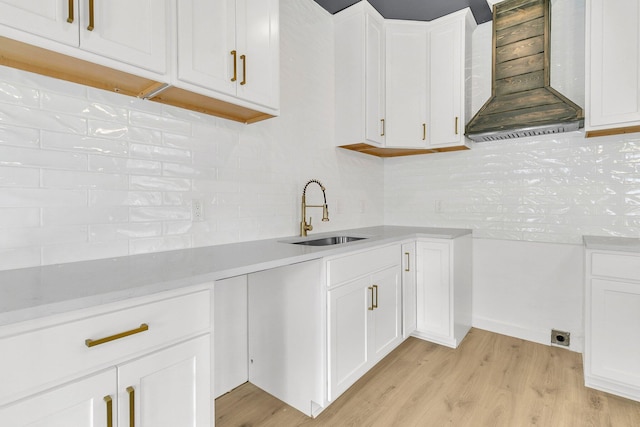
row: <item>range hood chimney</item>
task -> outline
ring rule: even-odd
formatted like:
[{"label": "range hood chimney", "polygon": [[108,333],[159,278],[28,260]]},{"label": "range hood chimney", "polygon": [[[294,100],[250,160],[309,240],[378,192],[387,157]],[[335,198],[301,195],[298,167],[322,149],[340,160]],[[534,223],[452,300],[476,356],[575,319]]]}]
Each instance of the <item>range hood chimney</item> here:
[{"label": "range hood chimney", "polygon": [[584,125],[583,109],[550,87],[550,0],[507,0],[494,5],[493,12],[492,96],[466,126],[466,136],[477,142],[498,140],[578,130]]}]

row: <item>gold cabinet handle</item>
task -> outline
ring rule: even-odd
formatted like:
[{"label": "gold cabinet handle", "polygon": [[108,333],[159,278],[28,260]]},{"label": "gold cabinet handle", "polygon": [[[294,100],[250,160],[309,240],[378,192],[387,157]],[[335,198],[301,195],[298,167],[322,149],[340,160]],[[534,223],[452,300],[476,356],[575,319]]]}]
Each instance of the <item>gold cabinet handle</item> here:
[{"label": "gold cabinet handle", "polygon": [[381,136],[385,136],[385,119],[381,119],[380,122],[381,120],[381,127],[382,131],[380,135]]},{"label": "gold cabinet handle", "polygon": [[242,60],[243,64],[243,79],[240,84],[241,85],[245,85],[247,82],[247,66],[246,55],[241,55],[240,58]]},{"label": "gold cabinet handle", "polygon": [[423,141],[426,140],[426,123],[423,123],[423,137],[422,139]]},{"label": "gold cabinet handle", "polygon": [[374,288],[372,287],[368,287],[368,288],[371,292],[371,306],[367,308],[371,311],[375,309],[374,302]]},{"label": "gold cabinet handle", "polygon": [[129,426],[131,427],[135,427],[135,392],[134,387],[130,386],[126,388],[129,398]]},{"label": "gold cabinet handle", "polygon": [[233,78],[231,78],[231,81],[234,82],[237,80],[237,54],[236,50],[232,50],[230,53],[233,57]]},{"label": "gold cabinet handle", "polygon": [[458,132],[459,117],[455,117],[455,134],[458,135],[459,130]]},{"label": "gold cabinet handle", "polygon": [[87,28],[88,31],[93,31],[94,29],[94,0],[89,0],[89,24]]},{"label": "gold cabinet handle", "polygon": [[375,293],[375,302],[374,304],[372,300],[372,303],[373,309],[378,308],[378,287],[377,285],[373,285],[372,288],[374,289]]},{"label": "gold cabinet handle", "polygon": [[96,340],[88,339],[85,340],[85,345],[90,348],[99,345],[122,338],[132,335],[140,333],[148,330],[149,328],[148,324],[143,323],[138,328],[123,332]]},{"label": "gold cabinet handle", "polygon": [[74,21],[74,0],[69,0],[68,3],[68,15],[67,22],[69,23],[73,23]]},{"label": "gold cabinet handle", "polygon": [[406,260],[406,266],[404,271],[407,272],[411,271],[410,270],[410,254],[409,252],[405,252]]},{"label": "gold cabinet handle", "polygon": [[103,398],[106,404],[107,415],[107,419],[106,426],[109,427],[113,427],[113,418],[112,403],[112,399],[110,396],[106,396]]}]

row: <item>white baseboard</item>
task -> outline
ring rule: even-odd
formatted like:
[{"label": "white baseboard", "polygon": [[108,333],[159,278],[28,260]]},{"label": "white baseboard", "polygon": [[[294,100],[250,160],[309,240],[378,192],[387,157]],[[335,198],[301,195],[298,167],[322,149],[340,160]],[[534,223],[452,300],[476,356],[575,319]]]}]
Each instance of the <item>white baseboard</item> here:
[{"label": "white baseboard", "polygon": [[[472,323],[473,327],[504,335],[529,341],[545,345],[550,345],[550,331],[546,329],[535,329],[503,322],[491,319],[485,317],[473,316]],[[583,340],[579,337],[571,335],[571,345],[566,349],[579,353],[583,353]]]}]

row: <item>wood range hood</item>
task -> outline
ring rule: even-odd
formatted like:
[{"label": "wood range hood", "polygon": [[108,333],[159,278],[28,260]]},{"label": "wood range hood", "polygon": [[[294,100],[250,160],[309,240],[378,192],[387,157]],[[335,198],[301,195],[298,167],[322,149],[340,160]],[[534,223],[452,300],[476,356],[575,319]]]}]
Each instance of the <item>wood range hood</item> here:
[{"label": "wood range hood", "polygon": [[275,117],[266,113],[251,109],[175,87],[163,82],[156,81],[66,55],[5,37],[0,36],[0,65],[6,66],[84,85],[178,107],[248,124]]},{"label": "wood range hood", "polygon": [[466,126],[466,136],[477,142],[498,140],[578,130],[585,125],[583,109],[568,99],[550,86],[550,0],[507,0],[493,6],[492,96]]}]

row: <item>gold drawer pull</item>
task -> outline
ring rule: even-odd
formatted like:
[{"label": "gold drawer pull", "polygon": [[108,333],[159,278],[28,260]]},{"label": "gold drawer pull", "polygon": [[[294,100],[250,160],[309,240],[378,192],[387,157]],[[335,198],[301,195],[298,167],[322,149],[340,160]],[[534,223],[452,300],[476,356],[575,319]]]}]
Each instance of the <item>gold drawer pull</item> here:
[{"label": "gold drawer pull", "polygon": [[88,3],[89,9],[89,24],[87,28],[88,31],[93,31],[95,27],[94,24],[94,0],[89,0],[89,5]]},{"label": "gold drawer pull", "polygon": [[375,304],[373,304],[373,309],[378,308],[378,285],[373,285],[373,289],[375,290]]},{"label": "gold drawer pull", "polygon": [[88,339],[84,340],[87,347],[93,347],[99,345],[125,337],[143,332],[148,330],[149,328],[148,324],[142,323],[138,328],[120,333],[110,336],[96,340]]},{"label": "gold drawer pull", "polygon": [[367,308],[371,311],[375,309],[374,302],[374,288],[372,287],[368,287],[368,288],[371,292],[371,306]]},{"label": "gold drawer pull", "polygon": [[109,396],[105,396],[104,399],[107,409],[107,427],[113,427],[113,417],[112,402],[112,398]]},{"label": "gold drawer pull", "polygon": [[423,141],[426,140],[426,123],[423,123],[423,137],[422,139]]},{"label": "gold drawer pull", "polygon": [[246,85],[247,81],[247,64],[246,55],[241,55],[240,58],[242,60],[243,68],[243,79],[240,84],[241,85]]},{"label": "gold drawer pull", "polygon": [[458,131],[459,125],[458,127],[459,121],[459,117],[455,117],[455,134],[458,135],[458,133],[459,129]]},{"label": "gold drawer pull", "polygon": [[129,423],[130,427],[135,427],[135,392],[134,387],[130,386],[126,388],[126,390],[129,396]]},{"label": "gold drawer pull", "polygon": [[405,272],[409,272],[410,270],[410,254],[409,252],[405,252],[406,258],[406,265]]},{"label": "gold drawer pull", "polygon": [[67,22],[69,23],[73,23],[74,21],[74,0],[69,0],[68,5],[68,15]]},{"label": "gold drawer pull", "polygon": [[385,136],[385,119],[381,119],[380,122],[381,120],[381,127],[382,131],[380,135],[381,136]]},{"label": "gold drawer pull", "polygon": [[237,54],[236,50],[232,50],[230,53],[233,57],[233,77],[231,78],[231,82],[235,82],[237,79]]}]

